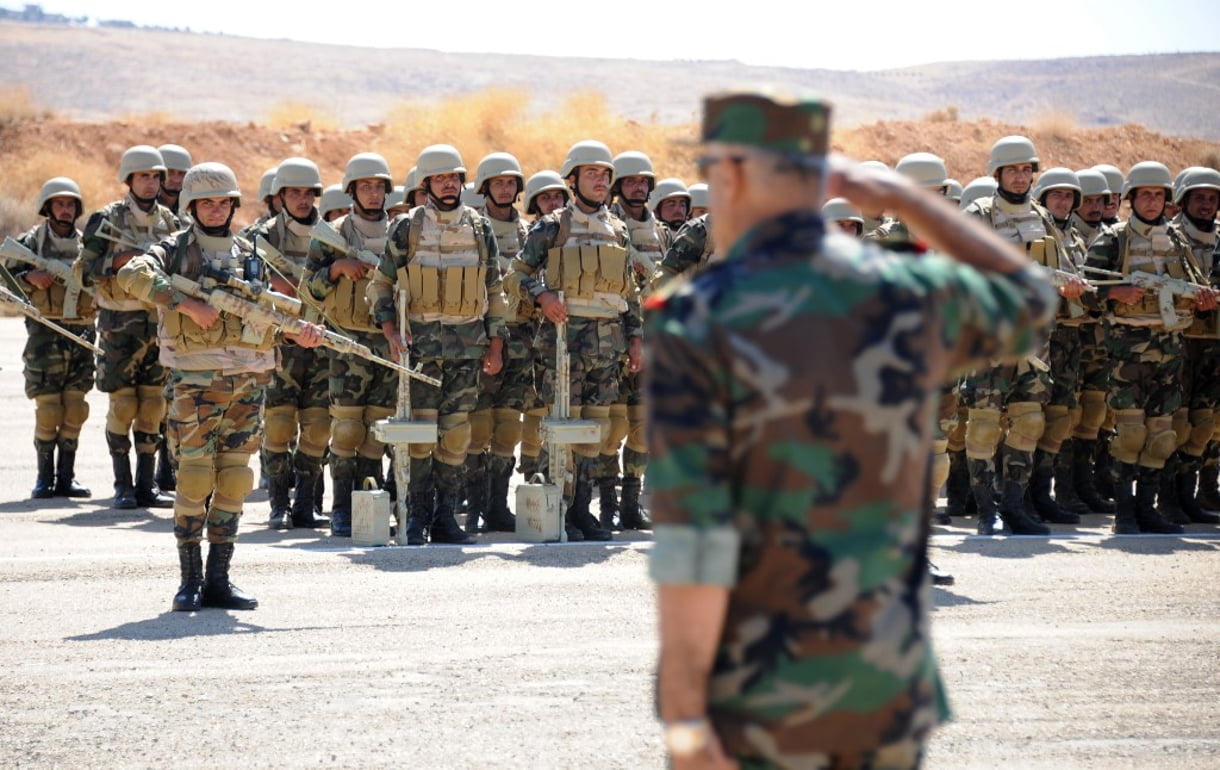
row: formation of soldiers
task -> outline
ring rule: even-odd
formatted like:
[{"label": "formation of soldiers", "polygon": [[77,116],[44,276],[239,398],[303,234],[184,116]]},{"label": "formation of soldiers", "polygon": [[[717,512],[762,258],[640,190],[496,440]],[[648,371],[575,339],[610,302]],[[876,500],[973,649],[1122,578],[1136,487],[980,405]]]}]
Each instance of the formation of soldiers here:
[{"label": "formation of soldiers", "polygon": [[[585,140],[572,146],[559,169],[527,176],[509,152],[490,153],[470,176],[457,148],[428,146],[398,187],[383,156],[363,152],[349,159],[341,184],[325,187],[315,162],[290,157],[264,174],[257,193],[266,213],[228,241],[229,223],[201,225],[197,203],[241,199],[236,181],[175,145],[133,147],[121,155],[118,177],[127,194],[86,218],[80,188],[66,176],[48,180],[37,199],[42,222],[5,248],[8,287],[41,317],[27,321],[26,393],[35,402],[36,498],[91,495],[75,478],[75,454],[93,385],[109,395],[106,425],[117,508],[174,507],[179,542],[196,542],[200,510],[228,512],[217,541],[232,543],[244,495],[244,465],[218,458],[258,445],[275,529],[328,527],[334,536],[351,536],[351,494],[369,479],[408,499],[408,543],[470,543],[476,533],[515,531],[508,490],[514,471],[528,480],[548,474],[541,423],[555,402],[556,324],[566,324],[572,416],[597,422],[602,440],[573,447],[575,468],[565,523],[569,539],[609,540],[613,530],[650,528],[641,497],[648,461],[641,388],[643,298],[666,281],[717,259],[708,229],[707,186],[657,178],[647,155]],[[975,515],[978,534],[1043,534],[1086,513],[1114,513],[1114,533],[1180,532],[1182,523],[1220,523],[1218,404],[1216,218],[1220,172],[1197,166],[1174,177],[1164,165],[1148,160],[1123,173],[1111,166],[1044,170],[1031,141],[1016,135],[995,142],[985,175],[964,186],[949,178],[942,158],[918,152],[900,159],[895,170],[954,200],[1051,270],[1063,299],[1056,327],[1041,355],[965,374],[944,389],[931,487],[945,486],[948,504],[938,517]],[[229,447],[207,445],[207,473],[170,412],[184,350],[208,349],[217,371],[264,358],[266,345],[275,351],[256,415]],[[194,326],[150,273],[125,266],[149,253],[166,276],[190,258],[187,231],[209,256],[187,276],[203,288],[277,306],[360,347],[364,355],[302,344],[229,316]],[[441,386],[410,380],[412,419],[436,423],[436,444],[412,444],[409,458],[393,458],[371,427],[397,410],[403,356]],[[851,235],[918,253],[920,235],[883,212],[860,212],[840,198],[826,203],[823,216]],[[397,490],[386,460],[410,463],[410,489]],[[327,466],[333,503],[324,507]]]}]

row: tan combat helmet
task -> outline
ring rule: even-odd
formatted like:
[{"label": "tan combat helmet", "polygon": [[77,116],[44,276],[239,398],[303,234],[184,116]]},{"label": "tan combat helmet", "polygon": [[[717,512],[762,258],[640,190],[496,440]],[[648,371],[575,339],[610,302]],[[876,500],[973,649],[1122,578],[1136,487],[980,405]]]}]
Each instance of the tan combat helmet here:
[{"label": "tan combat helmet", "polygon": [[681,179],[675,178],[666,178],[657,183],[649,198],[647,207],[655,213],[663,201],[673,198],[684,198],[687,202],[687,208],[688,214],[692,203],[692,199],[688,189]]},{"label": "tan combat helmet", "polygon": [[1122,189],[1125,179],[1121,170],[1114,166],[1109,164],[1099,164],[1092,167],[1104,175],[1112,194],[1118,194]]},{"label": "tan combat helmet", "polygon": [[167,170],[186,171],[190,169],[193,165],[190,153],[181,146],[174,144],[164,144],[157,148],[162,157]]},{"label": "tan combat helmet", "polygon": [[1114,192],[1110,187],[1106,176],[1095,168],[1089,168],[1076,171],[1077,180],[1079,184],[1082,197],[1102,195],[1109,195]]},{"label": "tan combat helmet", "polygon": [[1054,189],[1071,189],[1074,194],[1073,211],[1080,206],[1083,193],[1079,180],[1075,172],[1064,167],[1054,167],[1041,174],[1033,188],[1033,196],[1040,204],[1045,205],[1044,194]]},{"label": "tan combat helmet", "polygon": [[1122,189],[1122,197],[1127,199],[1134,190],[1143,187],[1164,187],[1167,202],[1173,194],[1173,179],[1168,167],[1156,161],[1143,161],[1132,166],[1129,170],[1124,181]]},{"label": "tan combat helmet", "polygon": [[618,181],[627,176],[642,176],[648,179],[649,195],[656,188],[656,178],[651,160],[645,153],[637,151],[626,151],[613,158],[613,173],[612,194],[619,195],[619,188]]},{"label": "tan combat helmet", "polygon": [[988,163],[988,175],[993,176],[1003,167],[1023,164],[1027,163],[1031,164],[1035,173],[1039,171],[1039,160],[1032,141],[1026,137],[1018,135],[1011,135],[999,139],[993,146],[990,152]]},{"label": "tan combat helmet", "polygon": [[338,210],[350,210],[352,203],[350,196],[345,192],[339,184],[335,184],[326,187],[323,191],[319,205],[319,213],[324,219],[328,213]]},{"label": "tan combat helmet", "polygon": [[461,205],[477,208],[483,207],[486,203],[485,197],[475,189],[474,183],[466,183],[463,187],[460,199]]},{"label": "tan combat helmet", "polygon": [[406,199],[406,190],[405,186],[394,186],[391,192],[386,195],[384,206],[385,210],[389,211],[395,208],[402,208],[409,205]]},{"label": "tan combat helmet", "polygon": [[147,145],[137,145],[126,150],[123,154],[120,161],[119,178],[120,183],[127,184],[132,174],[147,171],[157,171],[163,182],[167,172],[167,168],[161,155],[157,148]]},{"label": "tan combat helmet", "polygon": [[886,164],[878,160],[867,160],[869,161],[864,161],[860,164],[862,168],[872,168],[872,169],[889,171],[890,167]]},{"label": "tan combat helmet", "polygon": [[579,166],[592,165],[608,168],[611,172],[611,185],[615,178],[615,167],[610,150],[604,143],[594,140],[584,140],[572,146],[569,150],[561,168],[560,176],[565,179],[571,176]]},{"label": "tan combat helmet", "polygon": [[948,177],[948,173],[943,159],[934,154],[926,152],[919,152],[906,155],[897,162],[894,170],[912,180],[918,185],[926,189],[937,189],[945,187]]},{"label": "tan combat helmet", "polygon": [[421,186],[418,179],[417,168],[416,166],[412,166],[408,172],[405,181],[404,190],[408,192],[415,191],[421,189]]},{"label": "tan combat helmet", "polygon": [[271,184],[270,195],[277,195],[286,187],[308,188],[314,190],[317,197],[323,193],[323,186],[319,169],[313,161],[300,157],[293,157],[283,160],[276,170]]},{"label": "tan combat helmet", "polygon": [[267,202],[272,196],[272,188],[276,174],[278,168],[274,167],[264,172],[260,180],[258,197],[260,201]]},{"label": "tan combat helmet", "polygon": [[419,155],[416,166],[418,180],[421,187],[426,186],[427,181],[430,177],[441,174],[452,173],[457,173],[464,186],[466,182],[466,169],[458,150],[450,145],[444,144],[427,146]]},{"label": "tan combat helmet", "polygon": [[354,155],[348,162],[346,166],[342,184],[344,191],[351,194],[351,187],[358,179],[379,179],[383,181],[386,194],[392,193],[393,183],[388,164],[384,157],[376,153],[366,152]]},{"label": "tan combat helmet", "polygon": [[960,202],[963,191],[963,186],[959,181],[953,178],[946,179],[946,189],[945,197],[956,203]]},{"label": "tan combat helmet", "polygon": [[54,177],[43,184],[40,190],[37,202],[39,216],[50,217],[50,202],[53,197],[70,197],[76,200],[76,218],[80,217],[83,212],[83,198],[78,184],[73,180],[67,177]]},{"label": "tan combat helmet", "polygon": [[987,176],[985,177],[978,177],[971,181],[964,187],[961,199],[959,203],[959,208],[964,210],[977,199],[994,196],[997,188],[997,182],[993,177]]},{"label": "tan combat helmet", "polygon": [[543,192],[551,190],[560,190],[564,195],[565,201],[570,200],[570,192],[562,177],[556,172],[549,170],[543,170],[532,175],[527,181],[525,187],[526,214],[536,215],[540,213],[536,203],[537,196]]},{"label": "tan combat helmet", "polygon": [[197,199],[226,197],[235,199],[234,208],[239,207],[241,194],[235,174],[228,166],[217,162],[204,162],[192,167],[185,175],[181,195],[181,208],[188,211],[190,206]]},{"label": "tan combat helmet", "polygon": [[863,214],[857,209],[845,198],[838,197],[827,200],[822,209],[822,217],[824,221],[836,221],[849,220],[858,223],[862,230],[864,223]]},{"label": "tan combat helmet", "polygon": [[512,176],[518,180],[517,194],[520,195],[525,189],[525,179],[519,162],[512,154],[505,152],[494,152],[484,157],[478,165],[474,185],[474,190],[481,195],[486,195],[486,183],[493,178],[501,176]]},{"label": "tan combat helmet", "polygon": [[1200,166],[1187,168],[1180,176],[1175,187],[1174,203],[1180,206],[1184,206],[1187,192],[1197,189],[1208,189],[1220,191],[1220,171],[1207,167]]},{"label": "tan combat helmet", "polygon": [[688,190],[691,198],[691,206],[692,210],[698,208],[706,209],[709,208],[708,184],[702,182],[691,185]]}]

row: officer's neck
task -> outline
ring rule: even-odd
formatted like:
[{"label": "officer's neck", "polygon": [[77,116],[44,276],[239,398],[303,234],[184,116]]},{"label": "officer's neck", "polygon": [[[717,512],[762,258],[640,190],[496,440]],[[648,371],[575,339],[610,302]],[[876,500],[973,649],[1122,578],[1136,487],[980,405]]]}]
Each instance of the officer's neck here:
[{"label": "officer's neck", "polygon": [[502,205],[496,203],[489,196],[486,201],[485,210],[487,215],[493,219],[504,222],[509,222],[513,221],[514,208],[512,204]]}]

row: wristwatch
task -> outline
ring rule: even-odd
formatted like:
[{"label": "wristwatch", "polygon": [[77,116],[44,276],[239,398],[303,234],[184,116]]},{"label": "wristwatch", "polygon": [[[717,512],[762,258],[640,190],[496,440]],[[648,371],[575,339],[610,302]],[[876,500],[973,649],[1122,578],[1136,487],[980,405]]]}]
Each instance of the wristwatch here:
[{"label": "wristwatch", "polygon": [[706,748],[710,741],[712,732],[710,722],[704,717],[663,723],[663,741],[668,752],[672,757],[683,758],[691,757]]}]

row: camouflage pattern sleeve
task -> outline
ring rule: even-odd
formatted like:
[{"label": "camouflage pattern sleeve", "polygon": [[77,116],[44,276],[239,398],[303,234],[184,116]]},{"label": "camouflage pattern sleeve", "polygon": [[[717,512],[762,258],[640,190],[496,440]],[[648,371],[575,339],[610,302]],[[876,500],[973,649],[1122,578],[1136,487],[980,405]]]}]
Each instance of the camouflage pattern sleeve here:
[{"label": "camouflage pattern sleeve", "polygon": [[185,299],[185,295],[172,287],[166,269],[170,256],[177,247],[175,240],[168,239],[152,246],[145,254],[134,257],[116,273],[116,280],[121,288],[128,293],[157,305],[172,309],[177,307]]},{"label": "camouflage pattern sleeve", "polygon": [[684,224],[674,237],[672,244],[666,252],[658,267],[666,278],[672,278],[699,264],[704,253],[707,240],[707,223],[706,216],[701,216]]},{"label": "camouflage pattern sleeve", "polygon": [[510,314],[504,294],[504,281],[501,277],[499,266],[499,246],[489,219],[481,214],[476,214],[484,219],[481,230],[484,241],[484,246],[486,275],[485,284],[487,292],[488,310],[485,316],[487,339],[500,338],[507,341],[508,335],[507,319]]},{"label": "camouflage pattern sleeve", "polygon": [[97,234],[102,222],[106,217],[107,212],[104,208],[91,214],[83,230],[82,247],[79,259],[83,265],[83,273],[87,278],[103,277],[103,257],[108,253],[111,243]]},{"label": "camouflage pattern sleeve", "polygon": [[369,301],[373,305],[375,322],[379,325],[388,321],[397,323],[396,294],[397,270],[406,265],[409,240],[410,216],[399,216],[392,222],[388,234],[386,245],[377,269],[373,272],[367,292]]},{"label": "camouflage pattern sleeve", "polygon": [[545,284],[537,278],[538,272],[546,266],[548,252],[558,237],[559,223],[557,215],[551,214],[540,219],[530,228],[521,251],[513,260],[510,270],[504,281],[505,291],[515,294],[523,301],[534,302],[536,298],[547,290]]},{"label": "camouflage pattern sleeve", "polygon": [[[1115,271],[1121,271],[1118,235],[1114,229],[1107,227],[1101,230],[1090,246],[1085,258],[1085,268],[1092,268]],[[1082,303],[1091,310],[1105,310],[1110,286],[1103,285],[1097,287],[1098,291],[1094,293],[1087,293],[1081,296]],[[1089,272],[1085,269],[1084,278],[1090,278]]]},{"label": "camouflage pattern sleeve", "polygon": [[339,283],[330,279],[330,267],[341,256],[329,246],[314,239],[311,244],[306,266],[306,271],[302,279],[301,289],[308,292],[315,300],[322,301]]}]

